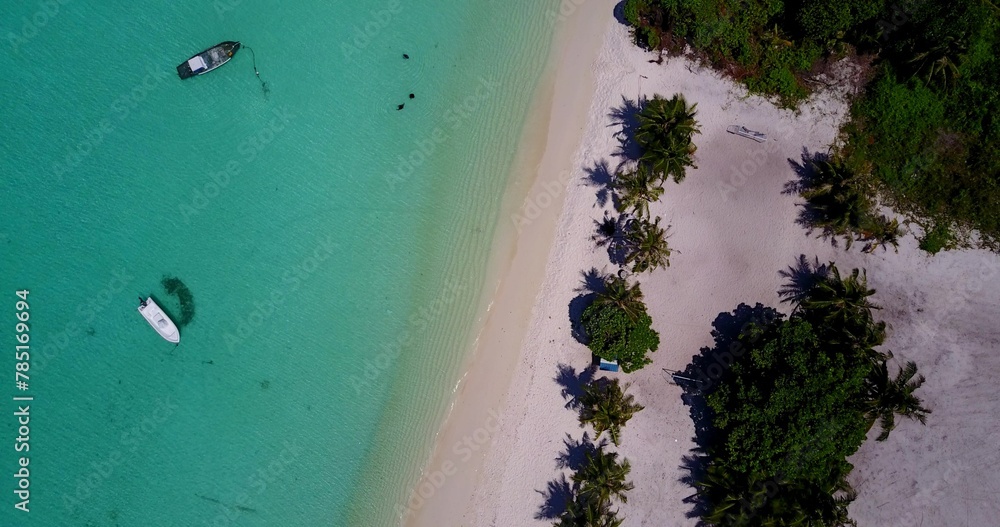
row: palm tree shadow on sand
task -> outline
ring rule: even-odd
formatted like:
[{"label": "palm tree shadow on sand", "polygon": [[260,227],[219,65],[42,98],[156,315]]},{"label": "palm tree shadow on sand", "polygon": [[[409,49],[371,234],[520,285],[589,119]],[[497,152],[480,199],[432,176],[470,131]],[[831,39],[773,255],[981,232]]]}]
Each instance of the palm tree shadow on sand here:
[{"label": "palm tree shadow on sand", "polygon": [[[708,455],[700,448],[696,447],[692,449],[690,454],[683,456],[680,468],[687,473],[679,479],[680,481],[690,486],[695,491],[690,495],[686,497],[681,501],[692,506],[692,509],[685,513],[686,518],[701,518],[709,512],[708,504],[697,491],[697,484],[705,478],[708,462]],[[701,526],[706,524],[699,522],[697,525]]]},{"label": "palm tree shadow on sand", "polygon": [[831,158],[828,153],[820,152],[810,152],[807,148],[803,147],[798,161],[791,158],[786,159],[789,165],[795,173],[798,178],[787,182],[783,186],[782,194],[789,195],[798,195],[814,187],[820,183],[819,174],[813,164],[823,162],[829,162]]},{"label": "palm tree shadow on sand", "polygon": [[[714,391],[728,376],[732,364],[743,356],[744,349],[738,338],[753,324],[769,325],[782,317],[781,312],[758,303],[752,307],[742,302],[733,312],[721,312],[713,322],[711,334],[714,340],[714,346],[702,348],[680,375],[691,381],[680,380],[678,384],[683,390],[682,401],[688,407],[694,426],[696,447],[683,460],[680,468],[687,473],[679,480],[693,487],[704,477],[709,459],[707,455],[717,437],[711,425],[713,414],[706,401],[706,396]],[[696,492],[684,500],[694,508],[686,514],[688,518],[701,517],[706,511],[707,505]]]},{"label": "palm tree shadow on sand", "polygon": [[[565,511],[567,506],[573,500],[574,485],[563,473],[557,478],[548,482],[545,490],[535,490],[544,497],[543,502],[535,516],[535,520],[556,519]],[[607,446],[607,439],[602,439],[596,442],[590,438],[589,432],[585,432],[580,440],[574,440],[568,432],[563,440],[565,448],[555,460],[558,469],[569,469],[576,472],[586,463],[587,455],[595,455],[598,450]]]},{"label": "palm tree shadow on sand", "polygon": [[589,186],[596,187],[596,199],[599,207],[604,207],[610,202],[613,206],[616,205],[613,187],[614,179],[607,160],[603,159],[599,161],[595,161],[592,167],[586,168],[584,170],[586,174],[585,180]]},{"label": "palm tree shadow on sand", "polygon": [[572,335],[576,340],[582,344],[586,344],[587,340],[582,327],[582,315],[585,309],[592,303],[598,294],[605,291],[605,281],[607,276],[595,268],[591,268],[590,270],[581,272],[582,278],[582,283],[575,291],[580,294],[571,300],[568,307],[568,311]]},{"label": "palm tree shadow on sand", "polygon": [[621,128],[613,134],[619,144],[613,156],[620,158],[618,169],[620,170],[625,164],[638,162],[642,155],[642,150],[636,140],[635,135],[639,127],[639,116],[645,104],[645,99],[635,100],[622,96],[622,104],[610,110],[609,116],[612,120],[612,125]]},{"label": "palm tree shadow on sand", "polygon": [[625,213],[614,216],[606,212],[601,220],[594,220],[594,226],[595,230],[592,239],[597,246],[606,249],[610,263],[619,267],[624,266],[631,248],[629,243],[628,232],[630,228],[635,226],[634,219]]},{"label": "palm tree shadow on sand", "polygon": [[554,379],[561,387],[561,395],[566,401],[565,408],[570,409],[578,409],[580,406],[580,398],[584,393],[584,386],[593,381],[596,371],[594,364],[592,364],[578,373],[573,367],[567,364],[561,363],[557,366],[558,370]]},{"label": "palm tree shadow on sand", "polygon": [[816,256],[812,262],[802,253],[793,265],[789,266],[786,270],[779,271],[779,275],[786,279],[786,283],[778,290],[778,295],[782,298],[782,302],[790,303],[796,306],[802,302],[810,290],[820,281],[829,275],[829,267],[825,264],[821,264]]}]

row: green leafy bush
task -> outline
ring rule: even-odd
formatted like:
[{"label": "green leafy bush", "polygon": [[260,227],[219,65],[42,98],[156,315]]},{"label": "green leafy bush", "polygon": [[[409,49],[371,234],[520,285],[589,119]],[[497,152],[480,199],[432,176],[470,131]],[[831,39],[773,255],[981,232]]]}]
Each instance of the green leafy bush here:
[{"label": "green leafy bush", "polygon": [[952,243],[952,238],[950,230],[946,224],[937,223],[928,231],[924,235],[920,240],[919,245],[920,249],[925,251],[931,254],[935,254],[944,249],[947,249]]},{"label": "green leafy bush", "polygon": [[1000,29],[996,12],[981,4],[948,6],[933,4],[910,23],[923,29],[901,36],[908,48],[894,42],[886,52],[887,60],[873,83],[852,106],[852,119],[847,128],[846,162],[881,184],[882,195],[891,206],[921,222],[937,225],[921,243],[921,248],[932,252],[970,243],[967,233],[977,230],[981,246],[1000,251],[1000,121],[995,118],[1000,109],[1000,62],[995,51],[1000,50]]},{"label": "green leafy bush", "polygon": [[817,40],[825,40],[842,37],[852,24],[851,5],[847,2],[832,2],[828,0],[806,0],[799,11],[797,17],[801,30],[801,34],[813,36]]},{"label": "green leafy bush", "polygon": [[629,24],[634,27],[639,27],[641,23],[640,12],[648,8],[648,0],[627,0],[623,7],[623,13],[624,17]]},{"label": "green leafy bush", "polygon": [[651,328],[652,320],[645,310],[632,317],[617,305],[605,303],[594,303],[584,310],[581,322],[588,340],[588,347],[598,356],[609,361],[617,361],[622,370],[627,373],[640,369],[652,361],[645,354],[657,351],[660,342],[658,333]]},{"label": "green leafy bush", "polygon": [[808,321],[794,318],[771,327],[752,327],[740,340],[748,347],[747,358],[733,364],[730,378],[706,398],[715,415],[713,425],[723,436],[718,455],[726,460],[729,468],[745,474],[780,475],[782,479],[820,482],[827,478],[834,467],[846,471],[846,457],[854,453],[864,440],[869,426],[857,403],[864,390],[864,381],[871,368],[870,362],[847,349],[824,346]]}]

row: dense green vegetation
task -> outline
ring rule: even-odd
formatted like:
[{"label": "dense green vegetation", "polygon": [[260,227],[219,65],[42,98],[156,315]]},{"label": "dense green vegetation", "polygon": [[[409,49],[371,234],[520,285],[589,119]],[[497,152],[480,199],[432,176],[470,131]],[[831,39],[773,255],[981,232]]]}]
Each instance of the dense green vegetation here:
[{"label": "dense green vegetation", "polygon": [[[1000,9],[989,0],[899,0],[627,0],[623,11],[640,45],[655,49],[678,50],[689,44],[700,57],[744,83],[751,92],[774,95],[790,106],[814,89],[829,84],[830,65],[845,57],[861,66],[860,81],[870,81],[853,103],[842,146],[835,156],[864,182],[870,179],[885,202],[922,226],[925,234],[920,247],[931,252],[974,242],[1000,251],[1000,121],[994,118],[1000,108]],[[980,232],[979,240],[969,239],[972,229]]]},{"label": "dense green vegetation", "polygon": [[[920,247],[930,252],[966,244],[973,228],[981,234],[980,244],[995,251],[1000,249],[1000,156],[997,147],[1000,136],[1000,122],[993,117],[1000,108],[999,80],[996,70],[999,66],[990,50],[990,61],[949,82],[950,89],[933,81],[885,67],[852,109],[852,120],[845,129],[847,144],[840,154],[847,165],[878,182],[888,203],[897,210],[915,217],[926,232]],[[971,67],[967,60],[958,71]]]},{"label": "dense green vegetation", "polygon": [[791,101],[805,96],[808,89],[798,75],[810,69],[823,54],[826,45],[844,34],[845,27],[876,17],[881,9],[875,7],[875,12],[862,1],[837,2],[812,1],[787,3],[780,0],[627,0],[624,11],[626,19],[634,28],[638,43],[649,48],[679,51],[686,43],[701,52],[708,61],[746,83],[750,91],[779,95]]},{"label": "dense green vegetation", "polygon": [[871,368],[867,358],[846,347],[825,348],[812,324],[802,318],[796,317],[768,327],[751,327],[742,338],[742,342],[757,342],[748,350],[750,359],[733,364],[731,377],[706,399],[717,415],[713,423],[725,439],[717,446],[720,459],[726,459],[726,467],[741,474],[781,474],[789,480],[821,481],[832,473],[846,473],[846,457],[855,451],[864,439],[867,428],[862,410],[854,403],[865,388],[864,382]]},{"label": "dense green vegetation", "polygon": [[707,507],[702,519],[715,526],[780,525],[840,526],[853,524],[847,516],[847,506],[855,496],[846,479],[853,466],[845,459],[856,451],[877,419],[883,427],[879,440],[885,440],[895,425],[895,415],[924,421],[928,412],[912,392],[924,381],[911,361],[891,381],[887,361],[892,356],[873,349],[884,341],[885,324],[874,320],[872,311],[879,308],[867,300],[873,293],[859,269],[844,277],[832,263],[799,298],[798,306],[788,319],[780,316],[770,323],[749,324],[729,349],[740,351],[716,385],[703,395],[711,412],[712,441],[706,447],[708,467],[697,488]]},{"label": "dense green vegetation", "polygon": [[629,373],[639,369],[651,362],[646,353],[656,351],[659,345],[659,334],[651,328],[652,322],[644,307],[637,315],[633,316],[618,306],[613,304],[596,302],[584,310],[581,321],[588,340],[588,346],[596,355],[608,361],[617,361],[623,372]]}]

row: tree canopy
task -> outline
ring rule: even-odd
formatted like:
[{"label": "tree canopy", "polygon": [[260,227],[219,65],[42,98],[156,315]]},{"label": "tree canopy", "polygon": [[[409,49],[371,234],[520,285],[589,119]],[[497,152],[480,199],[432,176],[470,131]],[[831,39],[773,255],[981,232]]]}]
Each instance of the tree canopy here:
[{"label": "tree canopy", "polygon": [[733,360],[703,396],[710,411],[711,438],[704,447],[709,468],[697,484],[699,495],[708,503],[702,518],[709,526],[802,525],[833,527],[853,525],[846,508],[856,495],[845,480],[853,467],[846,459],[858,449],[877,420],[883,426],[879,441],[887,439],[898,415],[924,422],[929,412],[913,392],[924,382],[913,362],[907,362],[893,380],[886,363],[893,355],[873,349],[883,343],[885,324],[874,319],[872,311],[879,308],[868,299],[874,294],[863,271],[856,268],[844,276],[833,263],[820,267],[814,280],[801,282],[803,291],[795,296],[798,304],[790,317],[778,316],[746,325],[727,348]]},{"label": "tree canopy", "polygon": [[796,317],[768,327],[753,326],[738,340],[748,348],[746,358],[733,364],[729,378],[707,397],[708,406],[715,412],[714,427],[722,434],[718,447],[727,466],[742,474],[760,474],[785,480],[825,481],[832,470],[840,468],[864,440],[867,429],[864,413],[855,406],[865,387],[864,382],[871,369],[871,363],[847,349],[825,349],[809,322]]},{"label": "tree canopy", "polygon": [[644,310],[634,318],[618,306],[613,304],[595,302],[584,310],[581,321],[587,338],[589,348],[598,356],[609,361],[617,361],[622,370],[627,373],[637,370],[650,363],[647,353],[656,351],[659,345],[659,334],[651,328],[652,320]]}]

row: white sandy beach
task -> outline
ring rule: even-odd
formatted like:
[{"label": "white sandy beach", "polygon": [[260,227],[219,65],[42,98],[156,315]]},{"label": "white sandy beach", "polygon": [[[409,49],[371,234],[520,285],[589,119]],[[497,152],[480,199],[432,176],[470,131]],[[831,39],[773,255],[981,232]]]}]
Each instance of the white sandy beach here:
[{"label": "white sandy beach", "polygon": [[[541,95],[540,113],[529,123],[538,133],[520,159],[527,183],[513,186],[509,198],[525,204],[517,211],[528,224],[515,238],[497,240],[502,251],[488,290],[492,299],[451,412],[429,462],[404,522],[409,525],[520,526],[553,524],[543,511],[552,483],[570,472],[557,461],[590,430],[580,427],[556,377],[563,365],[578,374],[590,363],[590,352],[571,335],[569,305],[581,292],[583,272],[592,269],[615,273],[605,250],[593,244],[594,222],[613,208],[598,201],[599,188],[587,176],[604,163],[612,173],[621,161],[612,110],[639,96],[681,94],[698,105],[697,168],[680,184],[668,183],[664,198],[651,209],[670,225],[671,267],[638,277],[662,345],[647,368],[624,377],[644,409],[627,425],[619,452],[631,461],[634,489],[620,510],[627,526],[696,525],[685,498],[693,494],[681,462],[694,446],[692,422],[678,386],[668,383],[662,369],[683,370],[702,347],[711,346],[712,320],[742,303],[759,303],[789,312],[776,293],[785,280],[780,274],[801,256],[836,262],[842,270],[864,267],[882,310],[875,314],[890,325],[887,345],[897,362],[915,360],[928,381],[917,393],[933,411],[926,426],[904,420],[884,444],[870,439],[852,460],[856,467],[851,479],[860,494],[850,510],[860,525],[995,525],[999,509],[995,495],[1000,486],[1000,399],[992,382],[1000,371],[1000,256],[983,251],[948,251],[932,257],[918,250],[914,236],[905,237],[898,250],[863,255],[858,244],[849,251],[808,234],[796,221],[801,199],[782,190],[797,177],[791,163],[806,153],[827,152],[847,109],[843,94],[820,93],[795,112],[780,109],[684,59],[669,59],[660,66],[630,42],[627,29],[613,18],[614,1],[583,2],[568,19],[553,56],[556,71]],[[767,132],[772,140],[762,144],[725,133],[731,123]]]}]

